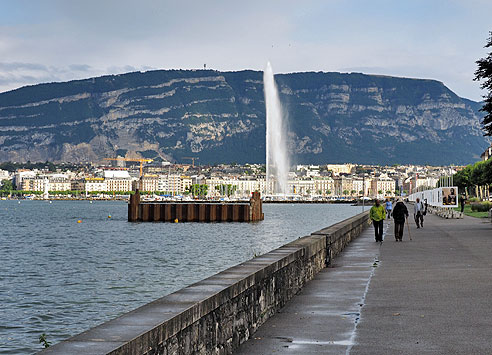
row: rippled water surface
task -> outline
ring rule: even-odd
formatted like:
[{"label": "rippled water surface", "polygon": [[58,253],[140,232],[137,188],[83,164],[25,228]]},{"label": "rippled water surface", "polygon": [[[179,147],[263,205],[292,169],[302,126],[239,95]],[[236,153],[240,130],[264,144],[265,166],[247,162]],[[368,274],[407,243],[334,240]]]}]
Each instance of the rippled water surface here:
[{"label": "rippled water surface", "polygon": [[263,254],[288,242],[361,212],[361,207],[323,204],[264,205],[265,220],[255,223],[127,223],[127,204],[123,202],[55,201],[0,201],[0,354],[29,354],[42,349],[37,337],[45,332],[49,342],[56,343],[105,321],[253,257],[256,254]]}]

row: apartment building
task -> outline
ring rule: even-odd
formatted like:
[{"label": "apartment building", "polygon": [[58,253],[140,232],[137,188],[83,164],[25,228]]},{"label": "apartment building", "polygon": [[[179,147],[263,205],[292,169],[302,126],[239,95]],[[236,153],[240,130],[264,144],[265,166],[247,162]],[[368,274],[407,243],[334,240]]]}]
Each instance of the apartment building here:
[{"label": "apartment building", "polygon": [[331,177],[327,177],[325,178],[314,178],[314,187],[316,194],[322,195],[324,196],[329,195],[333,195],[334,191],[334,181]]},{"label": "apartment building", "polygon": [[375,177],[371,182],[371,190],[370,194],[378,198],[382,198],[389,195],[394,195],[395,189],[396,189],[396,185],[395,180],[392,179],[388,177]]},{"label": "apartment building", "polygon": [[54,177],[39,175],[41,176],[29,177],[23,177],[22,182],[21,189],[27,191],[71,191],[71,181],[64,177]]},{"label": "apartment building", "polygon": [[80,191],[89,192],[104,192],[108,191],[106,182],[104,178],[98,177],[88,177],[78,180],[73,180],[71,184],[71,189]]},{"label": "apartment building", "polygon": [[[140,179],[139,181],[135,181],[135,187],[136,189],[137,187],[142,191],[148,191],[153,192],[158,191],[159,185],[159,179],[158,175],[143,175]],[[136,186],[137,182],[139,186]]]}]

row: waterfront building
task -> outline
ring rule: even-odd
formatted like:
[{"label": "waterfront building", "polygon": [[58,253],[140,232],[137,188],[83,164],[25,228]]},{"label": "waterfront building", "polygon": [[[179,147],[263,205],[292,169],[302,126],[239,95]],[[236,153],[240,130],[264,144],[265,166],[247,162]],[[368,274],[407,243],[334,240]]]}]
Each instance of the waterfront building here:
[{"label": "waterfront building", "polygon": [[156,175],[143,175],[140,179],[139,181],[135,181],[135,183],[139,182],[139,187],[141,191],[148,191],[153,192],[158,191],[159,183],[159,177]]},{"label": "waterfront building", "polygon": [[396,185],[395,180],[385,176],[375,177],[371,182],[371,195],[378,198],[383,198],[386,196],[393,196],[395,189]]},{"label": "waterfront building", "polygon": [[357,191],[355,193],[356,196],[370,196],[370,191],[371,183],[372,179],[367,177],[366,178],[358,177],[354,177],[352,180],[352,185],[353,191]]},{"label": "waterfront building", "polygon": [[296,194],[300,196],[311,196],[315,194],[316,192],[314,180],[310,179],[295,179],[297,180],[292,180],[288,181],[288,190],[289,194]]},{"label": "waterfront building", "polygon": [[0,168],[0,181],[5,180],[9,180],[10,178],[9,172],[5,170],[1,170]]},{"label": "waterfront building", "polygon": [[71,191],[71,181],[65,177],[59,176],[39,175],[34,177],[24,177],[22,180],[21,190],[28,191]]},{"label": "waterfront building", "polygon": [[191,177],[189,176],[181,176],[181,193],[186,192],[184,191],[189,191],[193,183],[193,181]]},{"label": "waterfront building", "polygon": [[355,195],[356,194],[356,190],[354,190],[353,181],[353,176],[342,175],[341,176],[335,177],[334,180],[334,185],[335,195],[340,197],[341,196],[347,197],[351,195]]},{"label": "waterfront building", "polygon": [[166,175],[159,175],[157,178],[157,191],[165,192],[174,195],[178,195],[182,194],[190,188],[193,183],[193,179],[188,176],[184,176],[177,174],[170,174]]},{"label": "waterfront building", "polygon": [[77,184],[78,190],[86,192],[104,192],[108,191],[107,188],[107,184],[104,178],[98,177],[87,177],[81,180],[80,180],[78,186]]},{"label": "waterfront building", "polygon": [[347,174],[351,174],[355,172],[356,166],[355,164],[327,164],[327,170],[332,171],[334,175]]},{"label": "waterfront building", "polygon": [[35,178],[37,174],[37,171],[33,171],[26,169],[19,169],[15,172],[14,177],[14,186],[15,184],[17,190],[23,189],[22,183],[24,178]]},{"label": "waterfront building", "polygon": [[233,182],[233,185],[237,186],[236,193],[238,197],[245,198],[249,198],[252,192],[257,191],[261,191],[262,187],[266,187],[264,183],[264,179],[255,179],[251,177],[241,177]]},{"label": "waterfront building", "polygon": [[238,177],[222,177],[214,176],[205,180],[205,182],[208,186],[208,197],[220,197],[225,195],[225,191],[221,187],[224,185],[230,185],[234,187],[234,197],[241,198],[249,198],[252,192],[259,191],[263,194],[267,193],[266,192],[266,182],[264,178],[255,178],[248,176]]},{"label": "waterfront building", "polygon": [[333,195],[334,191],[334,182],[333,178],[329,177],[317,177],[315,178],[314,179],[314,188],[317,194],[325,196],[329,195]]},{"label": "waterfront building", "polygon": [[124,169],[119,169],[108,169],[103,171],[104,178],[106,182],[107,187],[107,191],[115,192],[120,191],[132,191],[132,184],[133,178],[129,174],[128,170],[123,168]]},{"label": "waterfront building", "polygon": [[16,189],[18,189],[26,191],[45,191],[45,186],[48,182],[46,178],[36,177],[24,177],[22,180],[21,186]]},{"label": "waterfront building", "polygon": [[69,179],[62,177],[51,177],[53,178],[48,178],[48,185],[47,190],[50,191],[70,191],[71,189],[71,182]]},{"label": "waterfront building", "polygon": [[131,191],[132,189],[133,183],[132,185],[133,179],[131,178],[109,178],[105,179],[107,187],[107,191],[117,192],[118,191],[124,192],[127,191]]}]

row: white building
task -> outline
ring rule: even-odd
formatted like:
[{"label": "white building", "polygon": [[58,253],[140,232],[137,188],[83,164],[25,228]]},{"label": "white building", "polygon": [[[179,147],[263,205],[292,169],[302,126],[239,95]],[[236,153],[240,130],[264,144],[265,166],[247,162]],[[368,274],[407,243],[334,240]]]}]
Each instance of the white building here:
[{"label": "white building", "polygon": [[387,177],[376,177],[378,178],[374,178],[371,182],[371,195],[376,197],[378,198],[382,198],[386,196],[393,196],[395,191],[396,185],[395,180],[392,179]]},{"label": "white building", "polygon": [[0,181],[3,180],[9,180],[9,178],[10,176],[8,171],[2,170],[0,168]]},{"label": "white building", "polygon": [[20,169],[15,172],[14,177],[14,182],[17,190],[22,189],[22,182],[24,178],[35,178],[37,173],[38,172],[24,169]]},{"label": "white building", "polygon": [[71,181],[62,175],[50,175],[40,175],[33,177],[23,177],[22,182],[21,189],[25,191],[71,191]]},{"label": "white building", "polygon": [[159,175],[157,179],[157,191],[167,192],[174,195],[178,195],[182,194],[190,188],[193,183],[193,179],[188,176],[184,176],[176,174],[171,174],[167,175]]},{"label": "white building", "polygon": [[334,191],[334,181],[331,177],[328,177],[324,178],[315,178],[314,181],[314,186],[316,194],[322,195],[325,196],[329,195],[333,195]]},{"label": "white building", "polygon": [[80,190],[87,192],[104,192],[108,191],[107,188],[107,184],[104,178],[101,178],[96,177],[92,178],[86,178],[81,181],[81,186]]}]

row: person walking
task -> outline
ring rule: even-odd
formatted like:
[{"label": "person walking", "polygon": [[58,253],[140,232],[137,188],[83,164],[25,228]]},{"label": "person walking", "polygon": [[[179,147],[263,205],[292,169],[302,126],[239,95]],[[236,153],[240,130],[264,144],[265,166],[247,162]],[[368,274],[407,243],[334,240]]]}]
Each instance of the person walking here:
[{"label": "person walking", "polygon": [[386,216],[385,208],[381,205],[378,199],[376,199],[375,204],[371,207],[370,212],[370,218],[372,221],[374,226],[375,234],[375,238],[376,242],[382,242],[383,240],[383,227]]},{"label": "person walking", "polygon": [[387,199],[385,204],[386,214],[388,219],[392,218],[391,217],[391,213],[393,208],[392,203],[389,199]]},{"label": "person walking", "polygon": [[461,211],[462,214],[464,211],[465,204],[466,202],[466,198],[464,194],[463,193],[460,197],[460,201]]},{"label": "person walking", "polygon": [[423,217],[424,207],[422,201],[421,203],[419,197],[418,199],[417,197],[416,202],[414,205],[414,217],[417,227],[418,228],[422,227],[423,229]]},{"label": "person walking", "polygon": [[405,222],[409,215],[408,210],[406,206],[400,198],[396,203],[392,213],[394,221],[395,226],[394,227],[395,241],[402,241]]}]

